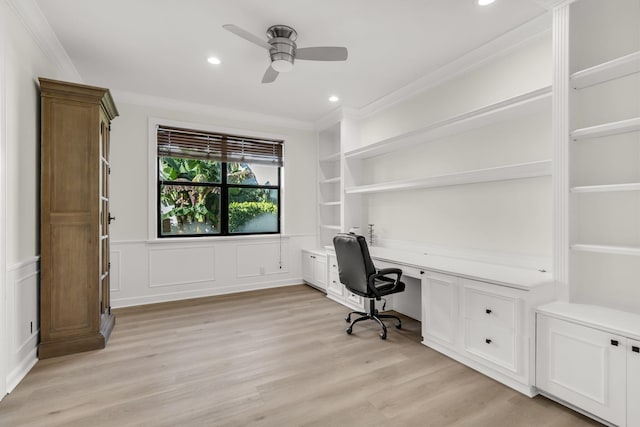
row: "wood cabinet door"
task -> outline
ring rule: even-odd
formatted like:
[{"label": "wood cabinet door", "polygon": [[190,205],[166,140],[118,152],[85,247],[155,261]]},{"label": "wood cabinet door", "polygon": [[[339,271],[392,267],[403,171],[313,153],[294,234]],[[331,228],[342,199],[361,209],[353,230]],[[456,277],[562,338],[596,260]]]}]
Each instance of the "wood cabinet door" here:
[{"label": "wood cabinet door", "polygon": [[538,314],[537,321],[537,356],[536,385],[539,389],[621,427],[626,426],[626,380],[626,361],[627,355],[625,338],[578,324]]}]

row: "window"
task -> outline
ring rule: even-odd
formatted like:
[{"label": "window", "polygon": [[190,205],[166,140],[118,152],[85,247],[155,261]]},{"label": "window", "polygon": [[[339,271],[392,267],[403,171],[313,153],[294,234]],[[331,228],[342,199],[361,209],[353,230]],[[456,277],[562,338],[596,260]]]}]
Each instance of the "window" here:
[{"label": "window", "polygon": [[267,234],[280,233],[280,170],[283,163],[283,145],[282,141],[191,130],[165,126],[157,126],[158,193],[158,237],[184,237],[222,235]]}]

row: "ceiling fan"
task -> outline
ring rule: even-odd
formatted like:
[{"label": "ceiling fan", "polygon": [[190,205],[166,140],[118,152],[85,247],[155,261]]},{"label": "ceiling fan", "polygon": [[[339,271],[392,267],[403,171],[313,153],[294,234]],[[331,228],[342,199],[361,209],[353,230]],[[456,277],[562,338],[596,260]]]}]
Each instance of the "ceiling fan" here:
[{"label": "ceiling fan", "polygon": [[293,68],[294,60],[337,61],[345,61],[349,55],[346,47],[332,47],[328,46],[297,48],[295,41],[297,38],[297,32],[291,27],[284,25],[276,25],[272,26],[267,29],[267,41],[233,24],[225,24],[223,28],[269,51],[271,62],[262,79],[262,83],[270,83],[274,81],[280,72],[288,72]]}]

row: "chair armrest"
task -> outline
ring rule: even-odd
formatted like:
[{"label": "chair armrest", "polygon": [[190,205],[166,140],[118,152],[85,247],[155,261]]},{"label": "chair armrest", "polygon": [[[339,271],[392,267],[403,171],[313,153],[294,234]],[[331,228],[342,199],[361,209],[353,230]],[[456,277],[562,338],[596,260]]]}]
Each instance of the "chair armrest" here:
[{"label": "chair armrest", "polygon": [[402,270],[398,268],[384,268],[386,269],[382,269],[378,270],[377,274],[380,275],[394,274],[398,274],[398,281],[402,274]]},{"label": "chair armrest", "polygon": [[[402,274],[402,270],[397,268],[387,268],[379,270],[376,274],[372,274],[369,278],[367,283],[370,290],[376,297],[376,299],[380,299],[382,296],[379,292],[375,284],[376,279],[381,279],[387,282],[393,282],[393,288],[397,287],[400,282],[400,279]],[[395,274],[396,276],[395,280],[390,277],[385,277],[391,274]]]}]

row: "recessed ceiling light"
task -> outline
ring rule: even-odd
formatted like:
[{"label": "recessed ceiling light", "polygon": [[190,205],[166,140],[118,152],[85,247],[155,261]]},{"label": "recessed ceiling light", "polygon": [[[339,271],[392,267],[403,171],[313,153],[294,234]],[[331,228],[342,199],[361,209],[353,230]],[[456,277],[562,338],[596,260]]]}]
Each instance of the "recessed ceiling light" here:
[{"label": "recessed ceiling light", "polygon": [[219,65],[221,62],[219,58],[215,57],[211,56],[213,57],[209,57],[207,60],[210,64],[217,65]]},{"label": "recessed ceiling light", "polygon": [[489,5],[490,4],[494,2],[496,0],[477,0],[477,4],[481,6]]},{"label": "recessed ceiling light", "polygon": [[333,95],[329,97],[329,101],[331,102],[335,102],[339,101],[339,97],[335,96],[337,95]]}]

